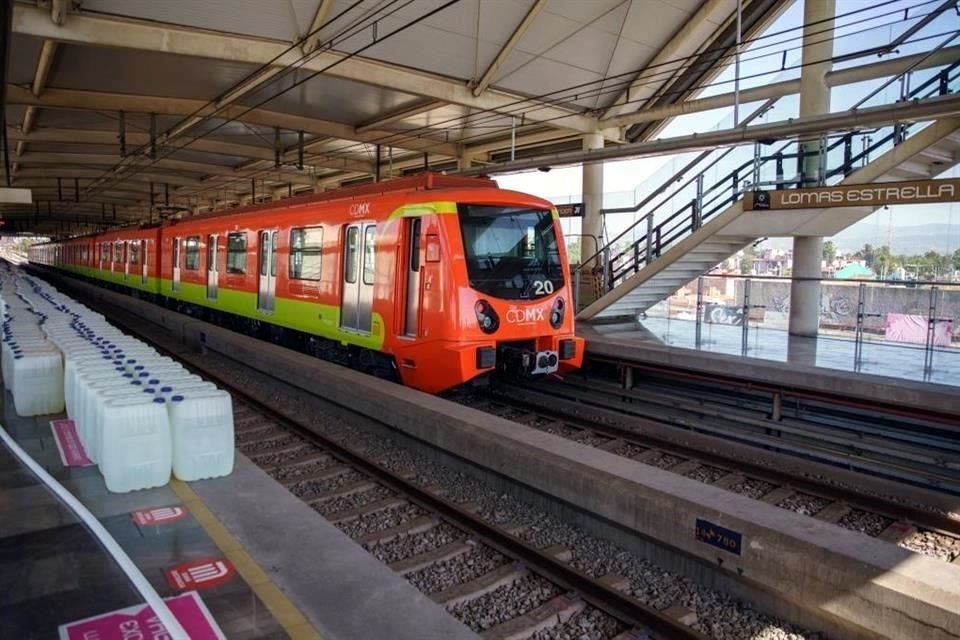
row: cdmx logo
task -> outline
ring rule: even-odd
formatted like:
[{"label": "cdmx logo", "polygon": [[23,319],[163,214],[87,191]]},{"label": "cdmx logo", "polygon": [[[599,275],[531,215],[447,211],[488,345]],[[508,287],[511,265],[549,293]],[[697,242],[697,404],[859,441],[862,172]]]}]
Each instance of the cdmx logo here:
[{"label": "cdmx logo", "polygon": [[527,324],[545,320],[545,313],[543,308],[531,308],[523,309],[516,307],[510,307],[506,313],[506,318],[507,322],[517,324]]},{"label": "cdmx logo", "polygon": [[349,208],[349,214],[354,217],[361,217],[366,216],[370,214],[371,203],[369,202],[352,203]]}]

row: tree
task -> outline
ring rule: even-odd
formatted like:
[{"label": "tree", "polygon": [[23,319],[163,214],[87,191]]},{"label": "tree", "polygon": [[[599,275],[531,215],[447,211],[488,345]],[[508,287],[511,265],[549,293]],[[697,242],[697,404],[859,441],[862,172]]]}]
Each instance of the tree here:
[{"label": "tree", "polygon": [[889,246],[884,245],[873,252],[873,270],[884,279],[899,266],[895,257],[891,253]]},{"label": "tree", "polygon": [[868,243],[864,245],[865,246],[854,255],[863,260],[865,266],[872,269],[874,264],[875,258],[874,250],[871,244]]},{"label": "tree", "polygon": [[960,249],[958,249],[953,253],[952,260],[952,265],[954,270],[960,271]]},{"label": "tree", "polygon": [[740,272],[744,275],[748,275],[752,273],[753,269],[755,254],[755,248],[752,244],[743,249],[740,266]]},{"label": "tree", "polygon": [[827,267],[831,266],[837,254],[837,249],[835,243],[831,240],[826,240],[823,244],[823,259]]}]

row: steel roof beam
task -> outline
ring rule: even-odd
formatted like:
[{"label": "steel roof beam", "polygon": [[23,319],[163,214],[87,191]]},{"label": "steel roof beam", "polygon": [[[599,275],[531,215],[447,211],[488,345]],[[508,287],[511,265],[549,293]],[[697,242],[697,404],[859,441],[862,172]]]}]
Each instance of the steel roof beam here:
[{"label": "steel roof beam", "polygon": [[[8,127],[8,134],[12,140],[74,144],[95,144],[114,145],[118,142],[116,135],[113,131],[68,129],[38,129],[26,135],[12,127]],[[185,149],[189,151],[211,153],[272,162],[274,161],[274,151],[270,148],[244,144],[231,143],[208,139],[200,139]],[[369,170],[368,163],[345,155],[331,156],[320,154],[307,155],[309,165],[332,169]],[[149,133],[127,132],[126,137],[129,144],[146,145],[150,140]],[[276,170],[286,174],[297,171],[291,167],[286,166]]]},{"label": "steel roof beam", "polygon": [[[28,5],[18,4],[14,7],[13,28],[15,33],[64,42],[156,52],[215,59],[256,65],[271,64],[280,67],[300,66],[306,72],[320,72],[330,76],[482,110],[524,114],[525,120],[549,122],[551,126],[571,129],[583,133],[598,132],[598,120],[590,116],[500,91],[489,91],[475,97],[467,84],[456,80],[358,56],[351,57],[332,51],[323,51],[302,63],[300,51],[285,51],[289,44],[237,34],[227,34],[180,26],[97,15],[73,15],[68,23],[61,27],[51,24],[42,11]],[[604,131],[608,137],[619,141],[619,131]]]},{"label": "steel roof beam", "polygon": [[[831,71],[826,74],[825,81],[828,88],[898,75],[908,70],[922,70],[950,64],[960,59],[960,45],[942,49],[933,53],[921,53],[864,65]],[[643,110],[614,117],[603,121],[609,126],[622,126],[662,120],[686,114],[733,106],[737,100],[734,91],[708,97]],[[745,89],[739,92],[740,104],[778,98],[798,93],[800,89],[800,80],[796,79]]]},{"label": "steel roof beam", "polygon": [[960,115],[960,95],[947,95],[913,102],[897,103],[815,116],[809,116],[744,127],[737,127],[702,133],[634,143],[594,150],[548,154],[528,159],[500,163],[456,172],[461,175],[491,174],[547,167],[553,167],[638,157],[652,156],[724,146],[731,146],[763,140],[809,138],[833,132],[889,125],[896,122],[929,121]]},{"label": "steel roof beam", "polygon": [[[217,115],[221,118],[233,119],[250,124],[280,128],[291,131],[302,130],[312,135],[321,136],[374,144],[382,140],[388,145],[413,151],[425,151],[456,157],[458,150],[457,145],[423,137],[415,137],[394,132],[369,130],[358,134],[351,125],[262,109],[251,110],[232,104]],[[207,105],[206,101],[201,100],[49,88],[40,96],[34,96],[30,91],[16,85],[8,84],[8,104],[34,105],[49,108],[118,111],[130,113],[151,113],[180,116],[191,114]]]},{"label": "steel roof beam", "polygon": [[476,81],[472,89],[473,96],[477,97],[484,93],[523,36],[547,3],[547,0],[536,0],[527,13],[515,29],[507,41],[501,48],[496,56],[480,78]]},{"label": "steel roof beam", "polygon": [[[71,167],[53,168],[37,166],[39,167],[23,167],[18,174],[18,180],[26,180],[34,178],[75,178],[96,179],[102,177],[105,172],[101,169]],[[142,172],[124,178],[124,184],[155,182],[159,184],[167,183],[173,186],[196,186],[201,184],[201,179],[186,177],[181,174],[154,172]]]},{"label": "steel roof beam", "polygon": [[326,21],[329,13],[334,3],[334,0],[320,0],[311,24],[307,32],[307,36],[301,46],[301,49],[304,55],[308,55],[315,51],[319,43],[320,35],[319,31]]},{"label": "steel roof beam", "polygon": [[445,103],[435,100],[429,100],[416,103],[410,106],[400,108],[394,111],[380,115],[369,121],[356,126],[354,130],[358,133],[363,133],[371,130],[375,130],[390,124],[442,107]]},{"label": "steel roof beam", "polygon": [[601,120],[606,121],[613,117],[642,107],[644,101],[652,97],[690,63],[691,57],[703,47],[708,46],[717,30],[727,21],[732,12],[736,12],[737,4],[736,0],[706,0],[691,17],[647,65],[646,69],[638,73],[631,81],[628,87],[618,95],[602,115]]}]

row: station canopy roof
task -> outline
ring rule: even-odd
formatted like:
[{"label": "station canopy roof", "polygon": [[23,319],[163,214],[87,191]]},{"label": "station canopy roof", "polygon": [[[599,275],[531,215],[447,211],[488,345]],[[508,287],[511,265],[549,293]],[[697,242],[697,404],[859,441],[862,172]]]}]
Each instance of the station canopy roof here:
[{"label": "station canopy roof", "polygon": [[[607,128],[603,119],[686,99],[718,73],[717,60],[733,51],[737,0],[163,0],[41,0],[15,2],[5,110],[13,186],[32,189],[33,205],[0,205],[6,223],[2,230],[60,235],[218,208],[374,178],[379,152],[381,178],[430,169],[452,169],[469,161],[473,166],[516,157],[581,148],[583,134],[600,133],[609,145],[652,137],[663,123]],[[763,29],[791,3],[774,0],[743,0],[744,37]]]}]

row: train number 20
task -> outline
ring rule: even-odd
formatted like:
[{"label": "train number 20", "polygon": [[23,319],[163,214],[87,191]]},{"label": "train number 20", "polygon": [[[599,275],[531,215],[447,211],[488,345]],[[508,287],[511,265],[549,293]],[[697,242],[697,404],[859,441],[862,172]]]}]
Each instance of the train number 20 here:
[{"label": "train number 20", "polygon": [[533,282],[534,295],[539,296],[552,294],[554,291],[554,286],[551,280],[539,280]]}]

